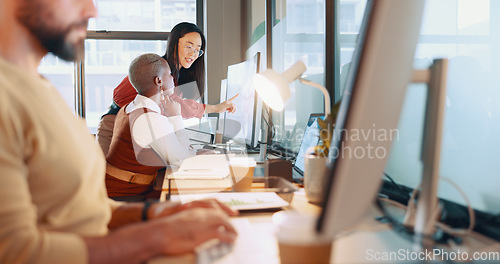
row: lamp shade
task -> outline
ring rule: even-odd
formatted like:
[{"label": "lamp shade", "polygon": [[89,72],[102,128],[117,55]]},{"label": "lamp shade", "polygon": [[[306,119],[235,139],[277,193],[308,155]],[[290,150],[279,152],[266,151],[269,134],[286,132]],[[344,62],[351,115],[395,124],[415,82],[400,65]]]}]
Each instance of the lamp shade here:
[{"label": "lamp shade", "polygon": [[301,75],[306,69],[306,65],[301,61],[298,62],[281,74],[271,69],[268,69],[262,73],[254,75],[253,80],[253,84],[258,95],[268,106],[277,111],[282,111],[287,100],[292,96],[289,88],[289,84],[301,76]]}]

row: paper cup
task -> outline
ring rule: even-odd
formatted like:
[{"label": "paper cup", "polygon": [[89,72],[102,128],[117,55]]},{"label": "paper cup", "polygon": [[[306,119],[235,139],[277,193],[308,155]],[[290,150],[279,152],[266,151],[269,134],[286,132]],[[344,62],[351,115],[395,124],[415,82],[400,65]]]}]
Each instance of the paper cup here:
[{"label": "paper cup", "polygon": [[308,154],[304,158],[305,171],[304,172],[304,188],[307,200],[312,203],[318,204],[321,203],[324,198],[325,187],[327,183],[326,172],[326,167],[327,158],[319,156]]},{"label": "paper cup", "polygon": [[217,130],[215,134],[215,144],[221,144],[223,141],[223,135],[222,131],[218,130]]},{"label": "paper cup", "polygon": [[243,157],[230,158],[230,165],[231,173],[234,178],[234,183],[231,189],[235,192],[247,192],[251,191],[253,179],[254,172],[256,164],[255,160],[253,158]]},{"label": "paper cup", "polygon": [[276,228],[276,235],[278,242],[280,259],[282,264],[297,264],[301,263],[320,264],[330,263],[330,258],[332,247],[332,243],[333,239],[319,234],[315,230],[317,216],[303,214],[293,211],[282,211],[273,215],[273,222]]}]

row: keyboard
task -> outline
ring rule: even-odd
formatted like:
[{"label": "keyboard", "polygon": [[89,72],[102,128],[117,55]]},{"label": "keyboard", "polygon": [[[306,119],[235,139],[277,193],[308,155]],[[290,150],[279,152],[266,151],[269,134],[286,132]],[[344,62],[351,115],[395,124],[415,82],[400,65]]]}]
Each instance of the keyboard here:
[{"label": "keyboard", "polygon": [[207,132],[202,131],[193,129],[191,128],[185,128],[185,132],[186,131],[191,142],[192,143],[205,143],[210,144],[214,143],[214,134]]},{"label": "keyboard", "polygon": [[222,242],[221,243],[218,239],[214,239],[207,242],[200,246],[196,250],[196,256],[197,264],[211,264],[223,257],[232,251],[234,244],[230,244]]}]

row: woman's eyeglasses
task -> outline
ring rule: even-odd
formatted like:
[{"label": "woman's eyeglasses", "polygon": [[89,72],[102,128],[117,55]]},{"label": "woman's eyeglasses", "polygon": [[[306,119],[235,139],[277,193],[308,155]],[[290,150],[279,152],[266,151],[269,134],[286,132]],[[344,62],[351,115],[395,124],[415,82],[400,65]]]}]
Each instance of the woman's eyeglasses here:
[{"label": "woman's eyeglasses", "polygon": [[196,57],[201,57],[204,53],[204,51],[200,49],[194,49],[193,46],[192,46],[188,44],[184,44],[185,52],[189,54],[193,53],[198,56]]}]

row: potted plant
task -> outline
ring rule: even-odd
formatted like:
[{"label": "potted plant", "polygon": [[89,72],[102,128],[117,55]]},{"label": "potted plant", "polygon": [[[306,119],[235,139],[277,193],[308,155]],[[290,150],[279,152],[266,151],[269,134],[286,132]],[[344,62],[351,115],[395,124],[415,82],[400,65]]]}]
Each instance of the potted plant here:
[{"label": "potted plant", "polygon": [[324,190],[323,186],[326,186],[326,177],[325,177],[329,151],[331,143],[333,131],[340,104],[339,102],[333,106],[330,114],[323,120],[319,118],[318,120],[320,140],[318,144],[308,149],[304,158],[305,169],[304,174],[304,185],[306,196],[309,202],[319,204],[323,198]]},{"label": "potted plant", "polygon": [[334,126],[335,128],[335,123],[338,112],[339,111],[340,101],[334,105],[331,110],[330,115],[326,116],[324,120],[318,118],[318,124],[320,128],[319,132],[320,140],[318,145],[314,146],[308,153],[317,156],[328,157]]}]

